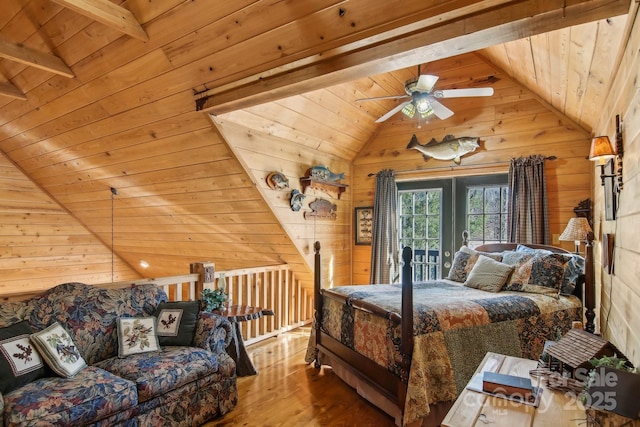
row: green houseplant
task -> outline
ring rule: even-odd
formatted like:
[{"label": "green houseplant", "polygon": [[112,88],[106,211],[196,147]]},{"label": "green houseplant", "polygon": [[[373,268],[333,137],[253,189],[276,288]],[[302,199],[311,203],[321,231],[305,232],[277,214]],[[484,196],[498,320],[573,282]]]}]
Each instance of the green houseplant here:
[{"label": "green houseplant", "polygon": [[224,309],[225,304],[228,299],[228,296],[226,292],[226,279],[224,273],[220,273],[218,278],[217,287],[213,289],[206,288],[202,290],[201,295],[201,299],[204,305],[204,310],[210,312],[220,309]]},{"label": "green houseplant", "polygon": [[631,366],[627,359],[615,355],[591,359],[590,362],[594,368],[590,370],[586,382],[583,400],[587,407],[611,412],[632,419],[637,419],[640,414],[640,404],[636,396],[637,391],[640,386],[640,377],[638,369]]}]

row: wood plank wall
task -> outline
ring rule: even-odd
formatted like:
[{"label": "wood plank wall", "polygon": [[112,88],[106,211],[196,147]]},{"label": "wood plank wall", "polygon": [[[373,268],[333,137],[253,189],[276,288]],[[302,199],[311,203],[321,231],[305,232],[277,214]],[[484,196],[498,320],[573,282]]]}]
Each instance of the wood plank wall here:
[{"label": "wood plank wall", "polygon": [[[0,285],[0,295],[42,291],[61,283],[72,281],[91,283],[112,281],[112,260],[109,248],[47,194],[30,180],[11,162],[4,155],[0,155],[0,243],[0,270],[2,274]],[[113,279],[118,280],[128,280],[140,277],[138,273],[116,255],[113,264]]]},{"label": "wood plank wall", "polygon": [[[313,247],[316,240],[321,241],[324,267],[323,280],[326,288],[338,284],[350,283],[351,269],[350,239],[351,221],[351,188],[347,187],[340,197],[315,189],[307,188],[302,210],[296,212],[291,209],[290,196],[293,189],[302,190],[300,179],[313,165],[324,165],[336,173],[345,173],[345,178],[342,183],[351,183],[351,163],[334,154],[329,154],[312,147],[297,144],[287,139],[244,127],[224,118],[216,118],[215,121],[237,156],[244,164],[246,169],[281,225],[283,232],[294,244],[288,254],[288,262],[305,287],[311,289],[313,282]],[[305,219],[305,213],[311,213],[310,203],[317,199],[324,199],[336,205],[337,219]],[[289,188],[285,190],[273,190],[267,184],[266,176],[275,171],[284,174],[289,180]],[[227,116],[232,119],[237,116],[248,116],[239,112]]]},{"label": "wood plank wall", "polygon": [[[557,237],[564,229],[570,217],[574,216],[573,209],[580,201],[590,197],[591,187],[591,164],[587,159],[590,139],[586,132],[539,100],[535,96],[477,55],[470,54],[439,61],[436,68],[429,66],[424,72],[438,75],[446,72],[448,77],[446,84],[458,83],[462,87],[494,77],[499,79],[494,85],[495,95],[487,98],[448,99],[441,101],[456,113],[453,117],[444,121],[434,118],[418,127],[417,119],[408,120],[399,114],[382,126],[375,137],[362,151],[354,163],[353,206],[372,206],[376,179],[367,175],[388,168],[396,170],[398,181],[508,172],[510,158],[541,153],[546,156],[557,156],[557,160],[546,162],[550,225],[554,243],[571,250],[573,243],[557,241]],[[419,152],[405,148],[414,132],[423,144],[434,138],[439,142],[446,135],[480,137],[480,148],[463,158],[461,166],[455,166],[451,161],[424,160]],[[353,283],[365,283],[369,282],[370,246],[353,246]],[[475,86],[487,86],[480,83]]]},{"label": "wood plank wall", "polygon": [[[619,69],[603,107],[600,123],[595,131],[595,135],[608,135],[611,141],[615,141],[615,116],[619,114],[622,121],[624,144],[623,173],[624,187],[620,194],[620,204],[617,221],[605,221],[604,192],[599,175],[599,167],[596,171],[593,182],[594,202],[594,231],[596,236],[595,249],[597,293],[599,298],[596,322],[599,326],[603,336],[615,344],[636,366],[640,365],[640,275],[640,230],[638,226],[640,219],[640,16],[636,2],[635,22]],[[602,235],[611,233],[615,236],[615,263],[613,275],[607,274],[601,263],[602,249]]]}]

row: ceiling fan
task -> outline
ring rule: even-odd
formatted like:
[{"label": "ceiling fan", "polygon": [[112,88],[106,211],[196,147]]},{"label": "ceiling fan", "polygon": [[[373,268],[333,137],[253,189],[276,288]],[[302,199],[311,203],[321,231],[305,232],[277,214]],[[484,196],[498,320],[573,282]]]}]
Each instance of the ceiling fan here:
[{"label": "ceiling fan", "polygon": [[488,96],[493,96],[494,90],[490,87],[478,88],[434,90],[434,87],[439,78],[438,76],[424,74],[420,75],[420,67],[418,67],[418,78],[409,80],[405,82],[405,90],[406,94],[401,95],[367,98],[357,99],[356,101],[391,99],[407,99],[374,121],[378,123],[385,121],[400,111],[411,119],[417,112],[421,118],[427,118],[432,114],[444,121],[455,113],[442,104],[436,99],[447,98]]}]

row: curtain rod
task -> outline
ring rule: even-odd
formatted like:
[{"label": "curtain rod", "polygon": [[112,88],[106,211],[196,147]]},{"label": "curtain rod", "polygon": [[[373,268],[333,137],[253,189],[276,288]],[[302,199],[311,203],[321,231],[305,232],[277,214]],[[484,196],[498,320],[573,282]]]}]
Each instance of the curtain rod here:
[{"label": "curtain rod", "polygon": [[[434,168],[422,169],[415,169],[409,170],[395,171],[396,174],[403,174],[408,173],[423,172],[441,170],[453,170],[462,166],[439,166]],[[479,163],[471,165],[461,167],[468,168],[479,166],[486,166],[507,164],[511,162],[487,162],[483,163]],[[544,160],[548,160],[552,161],[557,160],[557,157],[552,155],[544,157]],[[371,177],[378,175],[377,173],[370,173],[366,176]]]}]

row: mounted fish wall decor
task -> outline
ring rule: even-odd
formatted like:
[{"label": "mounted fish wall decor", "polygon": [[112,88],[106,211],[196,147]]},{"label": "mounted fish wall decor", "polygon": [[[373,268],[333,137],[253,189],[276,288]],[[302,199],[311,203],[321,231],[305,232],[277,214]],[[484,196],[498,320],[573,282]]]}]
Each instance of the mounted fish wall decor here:
[{"label": "mounted fish wall decor", "polygon": [[291,193],[290,200],[291,209],[294,211],[298,211],[302,208],[303,202],[303,200],[307,197],[295,188]]},{"label": "mounted fish wall decor", "polygon": [[332,203],[327,200],[319,198],[309,204],[309,207],[313,210],[310,212],[304,212],[304,218],[308,220],[309,219],[313,219],[315,218],[320,219],[335,220],[337,217],[337,205]]},{"label": "mounted fish wall decor", "polygon": [[338,182],[346,177],[344,173],[333,173],[327,166],[318,165],[307,169],[305,176],[300,178],[303,193],[306,193],[307,188],[311,188],[320,190],[330,195],[334,198],[340,198],[340,196],[349,185]]},{"label": "mounted fish wall decor", "polygon": [[480,138],[467,136],[456,138],[452,135],[445,136],[443,140],[439,142],[433,138],[426,144],[420,144],[414,133],[406,149],[414,149],[422,153],[425,161],[431,158],[442,160],[453,160],[456,165],[461,164],[461,157],[476,150],[479,146],[478,142]]},{"label": "mounted fish wall decor", "polygon": [[340,180],[344,179],[344,173],[335,173],[329,170],[326,166],[318,165],[319,166],[314,166],[307,170],[306,176],[311,177],[325,181],[330,182],[336,182]]},{"label": "mounted fish wall decor", "polygon": [[267,184],[271,189],[275,189],[280,190],[289,188],[289,179],[283,174],[279,172],[271,172],[266,178]]}]

